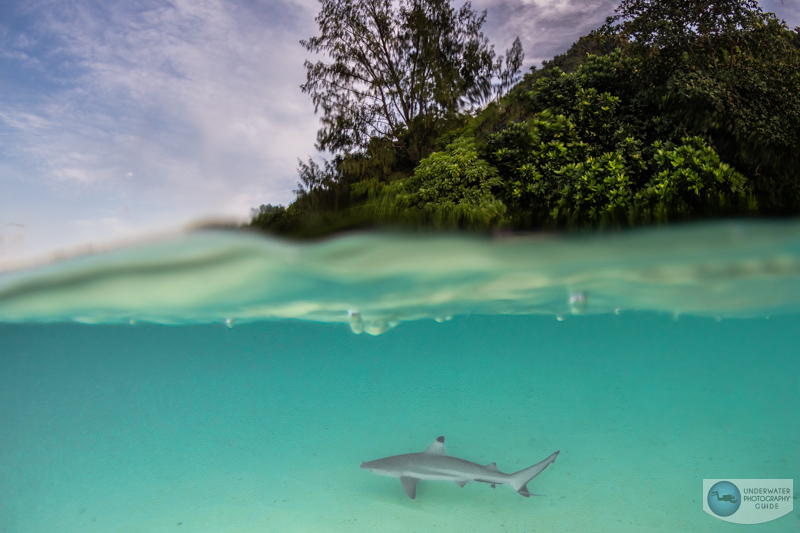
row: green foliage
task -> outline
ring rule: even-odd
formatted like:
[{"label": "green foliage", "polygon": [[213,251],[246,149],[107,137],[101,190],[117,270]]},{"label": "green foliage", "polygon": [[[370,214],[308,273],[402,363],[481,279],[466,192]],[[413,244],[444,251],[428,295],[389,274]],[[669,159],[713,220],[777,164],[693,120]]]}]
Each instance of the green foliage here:
[{"label": "green foliage", "polygon": [[654,142],[653,177],[636,196],[635,203],[641,218],[658,222],[670,220],[691,218],[698,213],[720,216],[755,212],[757,205],[745,177],[721,161],[717,153],[698,136],[682,139],[683,144],[679,146],[669,143]]},{"label": "green foliage", "polygon": [[401,183],[403,188],[397,199],[399,204],[416,212],[421,220],[439,228],[460,227],[483,228],[495,226],[502,221],[506,209],[503,203],[493,193],[502,186],[497,170],[479,157],[474,140],[462,137],[454,141],[442,152],[435,152],[421,162],[412,175]]},{"label": "green foliage", "polygon": [[[632,175],[642,171],[641,155],[634,139],[628,139],[613,151],[602,152],[598,145],[585,142],[580,136],[591,137],[594,132],[579,129],[571,118],[546,110],[529,123],[517,123],[487,139],[487,158],[496,164],[508,184],[506,200],[511,208],[515,226],[522,227],[588,225],[592,226],[619,225],[632,198]],[[573,116],[600,127],[594,120],[586,120],[590,100],[581,100],[575,107]],[[610,111],[615,106],[612,98],[597,110],[601,114]]]},{"label": "green foliage", "polygon": [[592,150],[596,153],[612,149],[625,134],[625,125],[618,118],[620,98],[607,92],[600,93],[593,87],[588,87],[583,78],[576,75],[567,75],[554,70],[552,75],[538,81],[533,91],[527,93],[535,108],[543,109],[568,116],[571,122],[582,134],[583,140],[592,143]]},{"label": "green foliage", "polygon": [[[355,151],[340,154],[322,166],[301,163],[299,197],[291,206],[257,214],[254,224],[287,234],[315,235],[334,229],[401,224],[407,227],[489,229],[499,227],[530,229],[546,227],[617,227],[710,217],[800,213],[800,31],[791,31],[771,13],[763,13],[753,0],[725,0],[721,2],[678,0],[623,0],[615,15],[601,29],[579,39],[568,52],[528,75],[502,98],[491,102],[474,118],[442,103],[444,96],[431,96],[435,111],[386,131],[368,130]],[[323,0],[323,4],[357,6],[390,6],[388,0]],[[464,90],[442,84],[463,105],[472,101]],[[511,48],[505,62],[514,70],[522,56]],[[446,5],[445,0],[427,2],[408,0],[399,6]],[[515,78],[502,76],[495,94],[507,91]],[[466,5],[461,12],[470,12],[477,32],[484,21]]]},{"label": "green foliage", "polygon": [[619,152],[608,152],[597,158],[590,156],[584,161],[568,164],[561,170],[560,189],[550,216],[553,223],[566,226],[586,225],[595,226],[620,225],[625,212],[629,207],[632,196],[630,178],[625,160]]},{"label": "green foliage", "polygon": [[749,34],[750,49],[738,49],[724,57],[715,68],[688,68],[674,73],[661,90],[660,108],[667,119],[691,133],[707,136],[726,160],[751,177],[754,188],[765,211],[775,213],[796,212],[800,207],[800,185],[797,170],[800,166],[800,90],[800,51],[793,43],[793,34],[774,18],[768,18],[765,24],[759,26]]},{"label": "green foliage", "polygon": [[535,121],[512,124],[504,130],[488,137],[486,144],[486,158],[500,170],[508,186],[505,197],[506,202],[516,211],[527,211],[543,213],[549,212],[551,199],[554,193],[553,177],[567,165],[584,158],[587,146],[578,139],[574,124],[563,115],[554,115],[546,110]]},{"label": "green foliage", "polygon": [[756,0],[622,0],[613,17],[608,18],[602,31],[608,36],[615,35],[631,44],[632,52],[649,59],[648,64],[653,75],[662,81],[671,74],[672,69],[685,63],[687,58],[693,62],[717,65],[720,55],[748,45],[748,36],[763,20],[763,13]]},{"label": "green foliage", "polygon": [[630,54],[640,61],[640,66],[631,84],[631,101],[643,116],[658,117],[659,122],[647,124],[651,139],[675,140],[685,134],[706,137],[725,161],[733,165],[749,178],[763,213],[784,214],[800,211],[800,182],[797,171],[800,166],[800,57],[797,33],[790,30],[771,13],[763,13],[755,0],[725,0],[721,2],[677,0],[623,0],[615,16],[608,20],[604,29],[605,34],[631,41]]},{"label": "green foliage", "polygon": [[496,166],[509,187],[505,200],[512,210],[516,226],[535,227],[543,225],[597,225],[620,224],[627,204],[632,198],[631,189],[642,180],[645,169],[640,141],[632,136],[630,125],[621,118],[620,98],[588,86],[590,80],[596,80],[601,69],[596,63],[612,69],[619,57],[608,59],[592,57],[576,73],[568,74],[555,67],[536,80],[531,88],[520,97],[535,116],[527,121],[513,124],[486,139],[486,158]]},{"label": "green foliage", "polygon": [[446,0],[321,0],[321,10],[316,19],[321,34],[300,43],[309,51],[325,55],[330,61],[305,62],[308,81],[300,88],[311,97],[317,112],[322,111],[322,126],[317,135],[318,148],[335,152],[350,152],[362,150],[375,138],[385,138],[402,148],[414,163],[418,162],[441,128],[441,122],[488,100],[493,92],[492,77],[501,77],[500,91],[512,82],[522,62],[522,50],[518,39],[507,53],[505,69],[481,30],[487,14],[473,11],[469,2],[457,10]]},{"label": "green foliage", "polygon": [[287,233],[295,223],[291,207],[288,209],[282,205],[274,206],[267,204],[253,210],[253,217],[249,226],[274,233]]},{"label": "green foliage", "polygon": [[743,176],[721,161],[717,153],[699,137],[684,138],[681,145],[659,141],[648,144],[637,136],[641,122],[622,103],[622,99],[607,92],[600,93],[590,85],[618,86],[621,79],[636,71],[637,61],[623,61],[618,51],[602,58],[592,57],[574,73],[566,74],[555,68],[537,79],[529,90],[521,96],[535,115],[532,119],[512,124],[486,139],[485,156],[499,171],[508,188],[503,198],[510,209],[509,215],[515,227],[568,226],[616,226],[706,216],[747,214],[753,211],[755,202]]}]

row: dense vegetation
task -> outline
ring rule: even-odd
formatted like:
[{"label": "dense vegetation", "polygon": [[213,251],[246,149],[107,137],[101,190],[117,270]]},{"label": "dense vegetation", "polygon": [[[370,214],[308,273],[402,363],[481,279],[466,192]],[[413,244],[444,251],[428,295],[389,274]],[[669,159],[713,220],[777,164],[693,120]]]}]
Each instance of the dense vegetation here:
[{"label": "dense vegetation", "polygon": [[[331,6],[358,6],[365,28],[397,45],[399,51],[386,57],[405,57],[406,73],[392,78],[376,69],[373,81],[361,79],[347,90],[342,83],[327,83],[324,96],[312,92],[325,68],[347,74],[346,60],[359,52],[340,48],[342,64],[308,63],[308,83],[303,87],[323,109],[323,126],[317,141],[336,155],[321,167],[311,161],[300,164],[300,184],[296,201],[287,207],[262,206],[252,225],[290,236],[313,236],[347,228],[395,225],[423,228],[509,229],[618,227],[722,216],[784,215],[800,213],[800,38],[772,13],[763,13],[754,0],[624,0],[602,27],[579,39],[568,52],[532,71],[510,89],[523,55],[518,40],[507,53],[505,69],[480,31],[483,18],[466,5],[456,12],[446,0],[405,0],[393,23],[374,14],[392,7],[389,0],[322,0],[323,11],[318,19],[323,36],[305,44],[310,51],[319,51],[329,24],[325,9]],[[418,114],[408,120],[375,119],[378,126],[354,130],[352,117],[378,116],[381,98],[406,94],[424,68],[430,77],[427,93],[416,95]],[[325,98],[349,102],[349,114],[336,113]],[[444,41],[435,41],[437,24],[449,29]],[[439,45],[452,52],[445,58],[431,52]],[[353,113],[354,101],[372,108]],[[358,32],[339,30],[344,40]],[[370,86],[372,99],[361,97]]]}]

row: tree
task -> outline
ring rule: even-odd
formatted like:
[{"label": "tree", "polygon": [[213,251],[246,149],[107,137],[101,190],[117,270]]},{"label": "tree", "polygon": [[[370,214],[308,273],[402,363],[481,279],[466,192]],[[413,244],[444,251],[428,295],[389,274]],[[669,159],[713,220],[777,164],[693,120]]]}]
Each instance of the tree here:
[{"label": "tree", "polygon": [[655,54],[673,55],[687,53],[694,57],[700,53],[706,53],[712,61],[716,61],[715,51],[723,46],[731,51],[742,44],[747,35],[761,23],[764,15],[756,0],[622,0],[613,17],[607,18],[606,29],[614,27],[619,35],[633,43],[634,47]]},{"label": "tree", "polygon": [[506,68],[502,69],[502,58],[499,59],[498,65],[500,72],[500,82],[497,86],[497,94],[498,98],[504,94],[522,78],[519,74],[524,58],[524,54],[519,37],[516,37],[510,49],[506,51],[505,60],[506,58]]},{"label": "tree", "polygon": [[300,88],[312,98],[316,112],[322,112],[322,126],[317,135],[317,148],[334,152],[362,151],[374,137],[388,138],[415,164],[422,158],[441,126],[461,112],[472,109],[489,100],[493,92],[492,79],[499,76],[503,89],[514,78],[521,65],[522,51],[518,41],[508,54],[505,70],[481,29],[487,12],[476,13],[468,2],[457,10],[446,0],[320,0],[322,7],[316,19],[321,35],[300,42],[310,52],[323,54],[327,58],[313,63],[306,60],[307,80]]},{"label": "tree", "polygon": [[636,76],[637,84],[635,100],[645,116],[658,116],[659,134],[670,131],[675,142],[678,135],[700,135],[711,143],[722,159],[749,178],[763,213],[792,214],[800,210],[800,180],[797,176],[800,158],[800,54],[796,43],[797,35],[772,13],[764,13],[755,0],[622,0],[614,17],[607,18],[604,33],[630,42],[630,50],[641,62]]}]

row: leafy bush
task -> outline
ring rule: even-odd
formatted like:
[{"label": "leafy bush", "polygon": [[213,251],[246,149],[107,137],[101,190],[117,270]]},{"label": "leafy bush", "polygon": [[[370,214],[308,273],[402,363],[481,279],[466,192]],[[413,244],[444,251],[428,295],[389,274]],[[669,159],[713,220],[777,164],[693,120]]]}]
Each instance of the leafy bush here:
[{"label": "leafy bush", "polygon": [[415,210],[421,218],[436,227],[489,227],[499,224],[503,219],[506,209],[504,204],[494,196],[494,191],[501,188],[502,183],[495,168],[479,157],[474,139],[466,137],[462,137],[449,144],[443,152],[436,152],[421,161],[411,177],[402,181],[402,190],[397,199],[399,205]]},{"label": "leafy bush", "polygon": [[660,222],[677,219],[684,219],[701,215],[714,216],[755,212],[757,204],[745,177],[721,161],[717,153],[700,137],[683,138],[683,144],[677,147],[671,143],[654,142],[653,171],[654,176],[636,196],[635,203],[640,217],[648,221]]}]

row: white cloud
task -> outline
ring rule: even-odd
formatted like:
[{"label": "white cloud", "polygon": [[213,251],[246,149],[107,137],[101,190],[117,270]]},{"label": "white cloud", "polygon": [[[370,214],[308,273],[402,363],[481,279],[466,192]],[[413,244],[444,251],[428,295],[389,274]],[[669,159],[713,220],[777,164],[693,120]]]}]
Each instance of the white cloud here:
[{"label": "white cloud", "polygon": [[497,51],[501,53],[511,45],[515,36],[520,36],[525,54],[525,69],[533,65],[540,66],[542,60],[548,59],[567,50],[571,44],[581,36],[600,26],[618,4],[618,0],[535,0],[483,1],[479,0],[474,3],[477,9],[488,9],[486,32],[495,44]]},{"label": "white cloud", "polygon": [[[310,104],[298,88],[303,79],[303,51],[297,42],[303,24],[312,25],[314,17],[293,4],[244,5],[216,0],[170,2],[110,3],[106,6],[80,1],[67,5],[55,1],[44,10],[35,31],[48,36],[49,55],[57,56],[61,64],[51,75],[60,86],[38,95],[38,101],[6,104],[0,108],[0,120],[16,133],[13,146],[6,148],[37,162],[35,178],[119,187],[115,192],[138,196],[145,202],[166,198],[197,206],[199,213],[248,213],[241,201],[259,196],[261,201],[290,202],[297,157],[312,151],[317,122]],[[16,40],[29,49],[37,37],[23,34]]]}]

